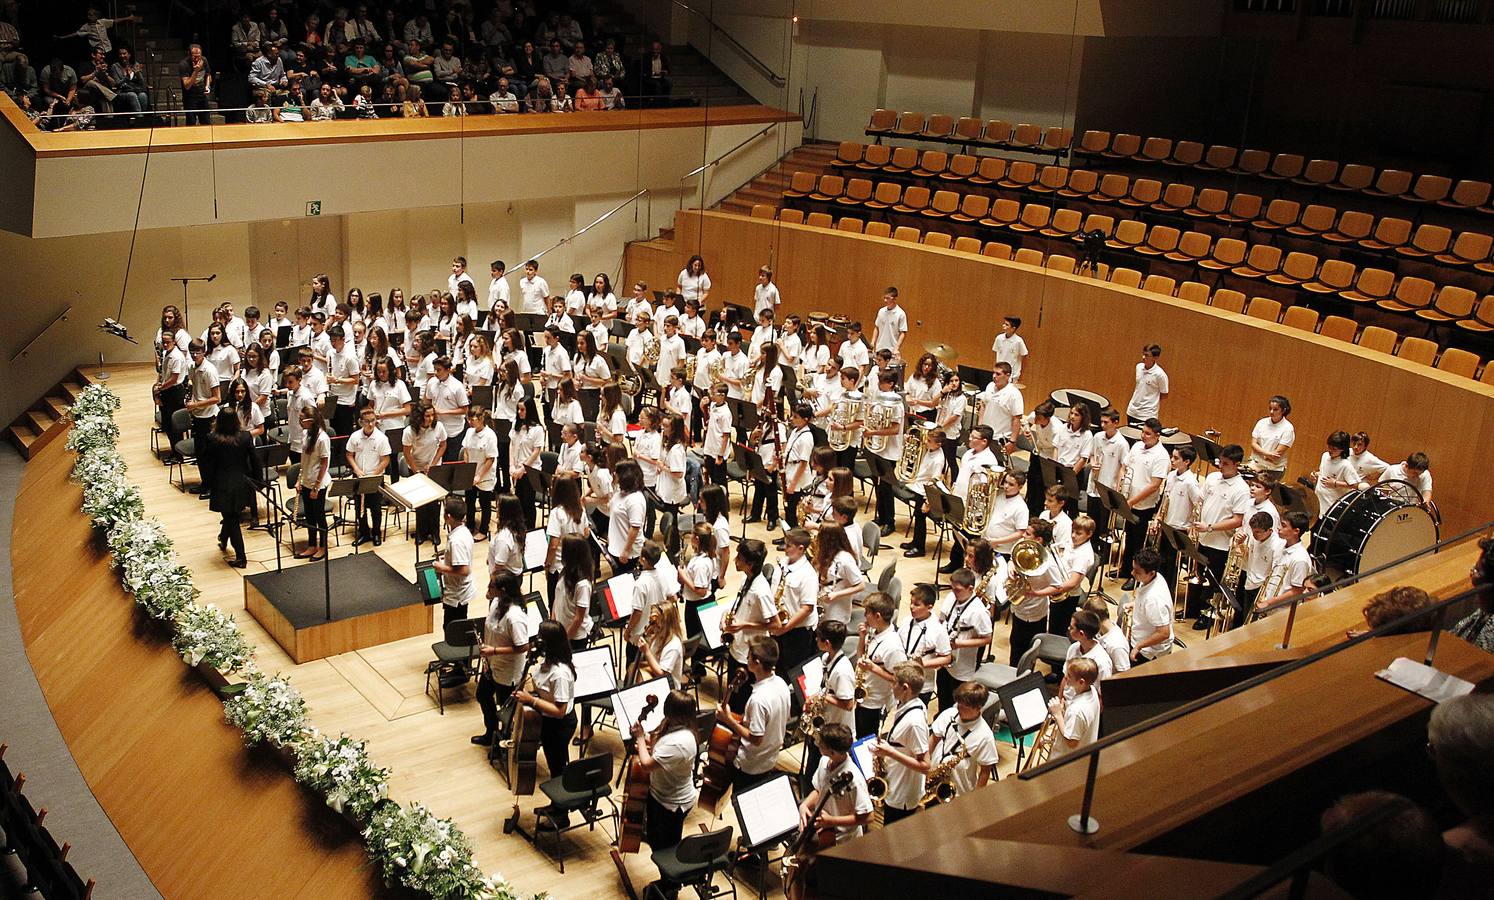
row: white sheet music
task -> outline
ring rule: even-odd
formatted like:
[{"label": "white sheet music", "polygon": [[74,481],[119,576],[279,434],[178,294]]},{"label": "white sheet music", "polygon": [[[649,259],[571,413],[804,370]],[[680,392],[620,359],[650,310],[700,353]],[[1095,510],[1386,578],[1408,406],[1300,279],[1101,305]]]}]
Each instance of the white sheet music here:
[{"label": "white sheet music", "polygon": [[381,492],[408,509],[415,509],[443,498],[449,493],[424,474],[416,473],[402,477],[399,482],[382,485]]},{"label": "white sheet music", "polygon": [[528,631],[532,641],[537,635],[539,626],[542,621],[542,616],[537,603],[528,603],[525,608],[525,614],[528,627]]},{"label": "white sheet music", "polygon": [[578,700],[611,693],[616,689],[616,675],[610,648],[606,647],[598,647],[576,652],[573,658],[576,671],[575,696]]},{"label": "white sheet music", "polygon": [[824,679],[824,660],[817,655],[804,663],[800,677],[800,683],[806,698],[810,697],[822,691]]},{"label": "white sheet music", "polygon": [[538,528],[527,532],[524,549],[524,567],[526,571],[538,571],[543,567],[548,554],[549,538],[543,528]]},{"label": "white sheet music", "polygon": [[606,587],[612,598],[612,615],[618,619],[624,618],[631,614],[636,605],[636,589],[635,580],[632,574],[625,573],[612,576],[606,583]]},{"label": "white sheet music", "polygon": [[723,637],[721,630],[721,619],[730,608],[730,604],[714,601],[697,607],[703,640],[706,647],[711,650],[717,649],[722,645]]},{"label": "white sheet music", "polygon": [[795,798],[787,775],[781,774],[742,793],[734,794],[734,804],[743,837],[748,846],[755,847],[772,841],[797,829],[799,824],[798,804]]},{"label": "white sheet music", "polygon": [[642,722],[645,731],[651,731],[663,720],[663,703],[670,689],[668,676],[661,676],[613,693],[613,709],[618,721],[619,732],[625,737],[631,736],[633,722],[638,718],[650,695],[657,698],[657,705]]},{"label": "white sheet music", "polygon": [[1018,733],[1024,733],[1039,726],[1046,717],[1047,713],[1047,707],[1043,691],[1038,687],[1014,697],[1011,704],[1012,708],[1018,719],[1014,729]]},{"label": "white sheet music", "polygon": [[876,744],[878,738],[874,733],[858,739],[853,745],[850,754],[851,761],[861,770],[864,777],[871,777],[874,770],[874,757],[871,751]]},{"label": "white sheet music", "polygon": [[1398,657],[1385,669],[1376,673],[1379,678],[1438,703],[1473,692],[1474,687],[1472,683],[1429,666],[1403,657]]}]

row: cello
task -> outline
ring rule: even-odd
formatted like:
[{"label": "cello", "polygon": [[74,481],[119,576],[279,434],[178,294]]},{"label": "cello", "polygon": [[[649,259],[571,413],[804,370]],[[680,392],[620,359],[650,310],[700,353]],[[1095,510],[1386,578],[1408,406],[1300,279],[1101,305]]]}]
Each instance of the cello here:
[{"label": "cello", "polygon": [[[621,812],[621,830],[618,840],[618,850],[623,853],[635,853],[639,851],[644,834],[645,816],[650,790],[650,774],[643,767],[642,763],[635,758],[629,765],[625,782],[623,806]],[[649,694],[636,720],[640,723],[649,716],[659,703],[657,695]],[[646,739],[641,736],[638,740]]]},{"label": "cello", "polygon": [[[734,762],[741,740],[735,731],[718,722],[714,726],[708,742],[708,754],[699,792],[698,806],[708,809],[713,814],[717,813],[727,790],[731,785]],[[744,667],[732,678],[723,694],[722,705],[723,710],[731,696],[745,686],[752,673]],[[727,708],[726,714],[738,723],[741,717]]]},{"label": "cello", "polygon": [[849,770],[834,778],[819,798],[808,819],[809,826],[801,830],[784,859],[783,883],[787,900],[803,900],[807,896],[808,878],[819,851],[834,846],[838,832],[832,827],[816,827],[816,822],[830,798],[844,793],[852,787],[853,774]]},{"label": "cello", "polygon": [[[509,786],[515,797],[513,816],[503,826],[504,833],[511,833],[518,821],[519,811],[518,797],[534,795],[537,781],[537,758],[540,747],[542,713],[533,707],[521,704],[511,696],[505,705],[506,719],[509,726],[509,736],[498,744],[507,755],[507,764],[504,770]],[[530,683],[530,671],[539,654],[537,645],[528,656],[518,684],[522,688]]]}]

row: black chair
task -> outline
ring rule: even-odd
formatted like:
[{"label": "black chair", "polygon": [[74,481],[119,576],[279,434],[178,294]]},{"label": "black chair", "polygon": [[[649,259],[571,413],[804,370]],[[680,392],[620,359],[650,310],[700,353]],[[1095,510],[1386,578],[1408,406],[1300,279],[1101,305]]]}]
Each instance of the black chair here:
[{"label": "black chair", "polygon": [[[560,872],[564,875],[564,857],[559,855],[561,834],[585,826],[591,830],[607,815],[614,820],[613,832],[616,836],[617,807],[612,798],[613,757],[610,752],[569,762],[558,777],[553,777],[541,784],[540,789],[550,801],[548,806],[536,809],[537,819],[547,820],[556,827],[549,829],[537,829],[535,846],[558,863]],[[555,853],[549,853],[541,846],[538,837],[547,833],[553,836]],[[579,815],[581,819],[577,824],[560,825],[572,815]],[[610,813],[603,812],[601,805],[604,800],[611,809]]]},{"label": "black chair", "polygon": [[435,659],[429,662],[425,671],[426,680],[425,689],[428,696],[431,692],[432,676],[436,678],[436,695],[439,713],[444,715],[444,690],[464,687],[477,673],[477,649],[480,645],[485,619],[478,617],[446,623],[443,630],[443,641],[431,645]]},{"label": "black chair", "polygon": [[180,489],[185,490],[185,466],[196,464],[196,453],[195,442],[192,436],[192,416],[189,410],[180,409],[173,412],[171,425],[176,432],[184,436],[171,447],[175,455],[168,459],[168,483],[172,483],[172,470],[176,469],[177,477],[174,482]]},{"label": "black chair", "polygon": [[702,899],[728,893],[736,898],[735,881],[729,877],[725,879],[726,887],[717,889],[713,883],[715,873],[726,871],[730,863],[732,839],[735,831],[730,825],[718,831],[686,836],[674,847],[652,852],[651,857],[662,878],[679,885],[693,887]]}]

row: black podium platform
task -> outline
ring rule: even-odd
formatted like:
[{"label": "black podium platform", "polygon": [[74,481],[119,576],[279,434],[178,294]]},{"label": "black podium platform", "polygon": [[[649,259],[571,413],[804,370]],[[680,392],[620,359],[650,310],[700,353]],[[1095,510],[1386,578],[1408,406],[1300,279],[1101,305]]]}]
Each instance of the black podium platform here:
[{"label": "black podium platform", "polygon": [[251,576],[244,580],[246,608],[297,664],[419,635],[429,634],[434,626],[434,608],[425,604],[416,586],[374,553],[349,555],[329,561],[332,588],[331,621],[327,620],[323,564],[312,564]]}]

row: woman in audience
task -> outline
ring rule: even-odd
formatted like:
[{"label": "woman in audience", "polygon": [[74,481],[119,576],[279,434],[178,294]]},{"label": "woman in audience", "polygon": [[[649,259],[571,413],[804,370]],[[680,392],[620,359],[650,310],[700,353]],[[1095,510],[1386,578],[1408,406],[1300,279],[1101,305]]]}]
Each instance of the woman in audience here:
[{"label": "woman in audience", "polygon": [[1442,893],[1446,897],[1487,896],[1491,879],[1494,875],[1494,768],[1489,765],[1494,752],[1494,695],[1475,693],[1444,701],[1433,708],[1428,729],[1428,749],[1445,792],[1467,819],[1461,824],[1444,832],[1442,836],[1449,855]]},{"label": "woman in audience", "polygon": [[1494,653],[1494,536],[1482,538],[1479,543],[1481,554],[1470,574],[1472,587],[1484,589],[1478,594],[1478,609],[1457,623],[1452,630],[1454,634],[1487,652]]},{"label": "woman in audience", "polygon": [[[1377,629],[1413,612],[1424,608],[1436,602],[1425,590],[1411,586],[1395,586],[1372,597],[1365,605],[1362,612],[1368,629]],[[1395,633],[1406,633],[1431,629],[1430,618],[1405,625]],[[1350,629],[1346,636],[1351,639],[1366,633],[1366,629]]]},{"label": "woman in audience", "polygon": [[248,477],[254,470],[250,435],[241,429],[239,414],[235,409],[225,407],[219,410],[209,441],[202,451],[212,458],[211,469],[213,481],[209,509],[220,514],[219,548],[225,552],[231,543],[235,557],[229,564],[236,568],[246,568],[245,548],[240,523],[240,513],[250,503],[252,491]]},{"label": "woman in audience", "polygon": [[415,83],[400,82],[396,87],[396,96],[400,109],[400,113],[403,118],[424,118],[429,116],[429,112],[422,95],[421,86]]}]

